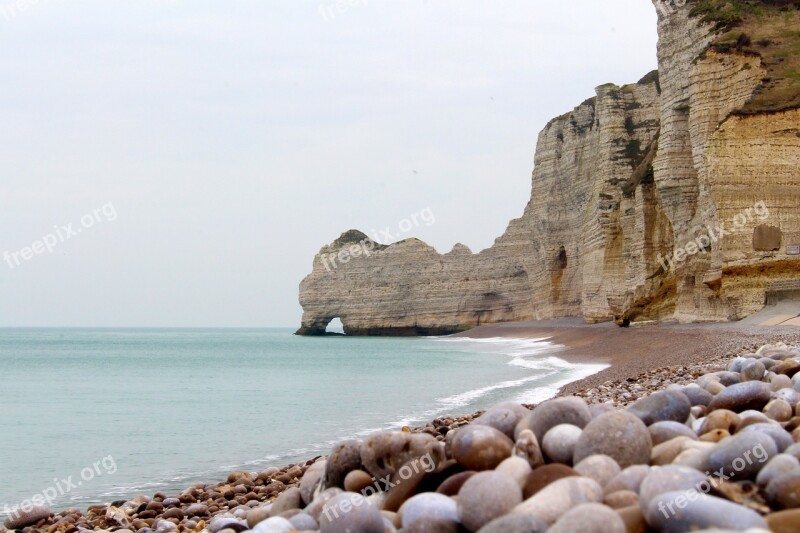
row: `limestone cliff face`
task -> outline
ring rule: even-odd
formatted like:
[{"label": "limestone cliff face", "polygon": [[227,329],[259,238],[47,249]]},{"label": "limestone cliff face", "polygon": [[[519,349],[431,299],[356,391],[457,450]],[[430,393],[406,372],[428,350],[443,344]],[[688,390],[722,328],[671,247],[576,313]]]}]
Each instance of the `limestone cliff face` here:
[{"label": "limestone cliff face", "polygon": [[762,84],[766,73],[759,54],[717,51],[712,45],[721,31],[692,12],[694,1],[680,7],[669,1],[653,0],[659,14],[659,70],[628,86],[598,86],[595,97],[550,122],[538,136],[531,198],[521,218],[513,220],[491,248],[475,254],[461,244],[443,255],[416,238],[383,247],[353,229],[316,255],[312,272],[300,285],[300,302],[304,310],[300,334],[321,334],[332,318],[340,317],[348,334],[445,334],[485,323],[582,315],[587,321],[662,319],[693,321],[738,319],[762,308],[768,282],[800,277],[800,256],[786,255],[786,245],[800,243],[800,112],[796,108],[767,113],[739,113]]}]

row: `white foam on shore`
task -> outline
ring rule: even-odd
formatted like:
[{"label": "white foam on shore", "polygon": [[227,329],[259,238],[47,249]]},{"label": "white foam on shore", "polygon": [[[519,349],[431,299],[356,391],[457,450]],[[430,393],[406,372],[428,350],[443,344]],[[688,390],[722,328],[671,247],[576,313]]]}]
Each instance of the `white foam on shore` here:
[{"label": "white foam on shore", "polygon": [[505,355],[511,358],[507,364],[525,369],[539,371],[534,375],[466,392],[452,397],[438,400],[455,408],[466,405],[497,389],[523,386],[527,383],[535,383],[537,386],[520,391],[514,401],[527,404],[539,403],[555,396],[561,388],[568,384],[590,376],[611,366],[600,363],[572,363],[552,354],[566,349],[565,346],[552,343],[546,338],[527,338],[499,337],[481,338],[459,337],[442,337],[434,340],[448,342],[471,343],[478,351]]}]

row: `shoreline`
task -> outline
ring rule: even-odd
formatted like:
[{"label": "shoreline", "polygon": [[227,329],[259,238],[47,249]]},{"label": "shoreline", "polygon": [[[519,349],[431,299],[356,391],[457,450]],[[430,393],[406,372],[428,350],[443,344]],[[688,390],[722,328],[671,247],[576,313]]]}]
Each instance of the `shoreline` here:
[{"label": "shoreline", "polygon": [[[800,346],[800,328],[782,327],[758,327],[736,324],[659,325],[641,328],[620,328],[612,323],[588,325],[578,319],[509,323],[482,326],[452,336],[478,339],[495,338],[547,340],[564,348],[551,355],[574,364],[609,364],[609,368],[562,386],[554,397],[579,396],[590,405],[612,402],[618,409],[668,385],[687,385],[705,373],[722,370],[731,359],[769,344],[784,343],[790,346]],[[219,497],[228,504],[206,506],[205,521],[202,515],[176,531],[203,531],[214,515],[241,512],[274,501],[281,495],[300,490],[305,475],[313,465],[327,457],[322,455],[279,468],[271,467],[258,473],[232,472],[227,477],[207,484],[196,483],[173,498],[161,493],[150,496],[137,496],[132,499],[89,506],[85,513],[75,508],[60,512],[53,518],[39,518],[40,528],[27,528],[26,533],[46,530],[57,524],[65,526],[79,522],[97,529],[132,532],[155,525],[144,525],[147,520],[170,519],[168,506],[199,510],[203,503],[191,494],[201,491]],[[421,426],[403,428],[402,432],[429,435],[442,442],[447,434],[471,423],[486,411],[481,410],[471,414],[456,417],[443,415]],[[239,478],[251,479],[246,494],[236,489]],[[120,511],[137,516],[137,523],[129,522],[126,527]],[[50,531],[70,532],[71,527],[57,528]],[[179,519],[178,512],[172,512],[172,519]],[[180,516],[186,521],[188,513]]]},{"label": "shoreline", "polygon": [[747,350],[754,350],[763,345],[783,342],[789,345],[800,345],[800,328],[788,326],[755,326],[741,323],[663,324],[634,328],[622,328],[611,322],[587,325],[580,317],[550,320],[503,323],[480,326],[451,336],[477,339],[494,338],[542,339],[565,347],[554,356],[575,364],[601,363],[610,365],[608,368],[585,378],[574,381],[562,387],[558,395],[574,393],[600,385],[608,381],[617,381],[636,377],[644,373],[666,367],[698,365],[717,357],[731,357]]}]

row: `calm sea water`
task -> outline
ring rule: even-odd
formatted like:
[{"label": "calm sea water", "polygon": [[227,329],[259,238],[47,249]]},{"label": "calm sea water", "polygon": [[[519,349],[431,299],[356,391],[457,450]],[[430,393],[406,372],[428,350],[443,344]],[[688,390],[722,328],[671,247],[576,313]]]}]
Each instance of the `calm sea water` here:
[{"label": "calm sea water", "polygon": [[543,341],[503,339],[361,338],[330,337],[310,338],[293,336],[290,329],[0,329],[0,513],[38,494],[59,493],[53,507],[58,509],[160,492],[175,493],[198,481],[219,481],[232,469],[256,471],[327,453],[335,442],[345,438],[361,437],[378,430],[417,424],[442,415],[464,415],[501,401],[537,402],[552,396],[561,385],[600,370],[604,365],[572,365],[557,358],[559,347]]}]

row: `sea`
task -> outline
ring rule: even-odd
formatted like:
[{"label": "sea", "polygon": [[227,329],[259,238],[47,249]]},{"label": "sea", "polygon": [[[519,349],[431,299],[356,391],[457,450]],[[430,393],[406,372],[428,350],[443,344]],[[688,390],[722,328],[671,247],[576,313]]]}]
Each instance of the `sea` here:
[{"label": "sea", "polygon": [[54,511],[162,492],[172,496],[196,482],[219,482],[233,470],[259,471],[271,466],[279,467],[325,454],[340,440],[365,437],[374,432],[423,424],[437,417],[466,415],[504,401],[537,403],[553,396],[561,386],[606,368],[601,364],[572,364],[558,357],[562,347],[541,339],[396,338],[331,336],[298,337],[288,328],[240,329],[56,329],[0,329],[0,517],[26,502],[48,501]]}]

